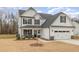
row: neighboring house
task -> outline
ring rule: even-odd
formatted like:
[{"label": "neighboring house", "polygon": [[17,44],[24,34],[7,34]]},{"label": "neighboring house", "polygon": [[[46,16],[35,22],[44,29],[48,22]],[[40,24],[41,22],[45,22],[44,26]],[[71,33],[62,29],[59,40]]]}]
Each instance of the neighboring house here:
[{"label": "neighboring house", "polygon": [[53,15],[49,14],[39,13],[34,9],[31,7],[29,9],[25,10],[19,10],[19,14],[18,25],[18,34],[20,34],[20,37],[25,36],[30,36],[31,35],[36,36],[40,36],[38,37],[43,38],[49,40],[64,39],[62,40],[67,39],[71,39],[71,36],[74,35],[74,30],[75,28],[72,23],[70,17],[69,19],[69,15],[68,17],[65,13],[61,12],[57,14]]},{"label": "neighboring house", "polygon": [[74,31],[74,35],[79,35],[79,21],[74,21],[73,19],[73,22],[72,20],[73,24],[75,27]]}]

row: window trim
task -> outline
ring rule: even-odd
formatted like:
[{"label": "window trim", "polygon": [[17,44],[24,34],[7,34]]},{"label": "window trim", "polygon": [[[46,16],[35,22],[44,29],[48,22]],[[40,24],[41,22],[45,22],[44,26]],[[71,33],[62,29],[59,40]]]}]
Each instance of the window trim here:
[{"label": "window trim", "polygon": [[25,19],[27,22],[27,19],[23,18],[22,20],[24,21],[21,23],[26,24],[28,23],[24,23]]},{"label": "window trim", "polygon": [[[32,18],[22,18],[23,22],[21,23],[24,24],[31,25],[32,23]],[[29,19],[31,19],[31,23],[30,24]],[[24,23],[24,20],[28,22],[26,23]]]},{"label": "window trim", "polygon": [[[32,34],[32,29],[24,29],[23,32],[23,34],[29,36],[27,35]],[[26,32],[25,33],[25,31],[26,31]]]},{"label": "window trim", "polygon": [[[32,24],[32,23],[32,19],[28,19],[28,22],[27,21],[28,24]],[[29,22],[30,20],[31,20],[31,22]]]},{"label": "window trim", "polygon": [[[35,26],[36,25],[40,25],[40,20],[35,19],[34,22]],[[39,24],[37,23],[35,23],[35,21],[39,21]]]},{"label": "window trim", "polygon": [[66,16],[60,16],[60,23],[66,23]]}]

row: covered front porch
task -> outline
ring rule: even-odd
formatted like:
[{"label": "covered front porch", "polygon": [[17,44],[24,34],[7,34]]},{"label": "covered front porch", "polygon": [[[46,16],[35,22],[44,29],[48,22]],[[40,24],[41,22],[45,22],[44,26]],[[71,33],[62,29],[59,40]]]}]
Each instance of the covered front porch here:
[{"label": "covered front porch", "polygon": [[41,29],[33,28],[22,28],[21,31],[21,38],[22,36],[29,37],[27,36],[32,37],[41,37]]}]

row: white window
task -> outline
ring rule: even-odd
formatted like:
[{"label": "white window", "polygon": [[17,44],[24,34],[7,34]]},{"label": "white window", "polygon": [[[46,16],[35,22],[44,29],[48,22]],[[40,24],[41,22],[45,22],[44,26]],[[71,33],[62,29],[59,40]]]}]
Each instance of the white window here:
[{"label": "white window", "polygon": [[40,20],[34,20],[34,24],[40,24]]},{"label": "white window", "polygon": [[23,19],[23,24],[32,24],[32,19],[24,18]]},{"label": "white window", "polygon": [[23,24],[28,24],[28,20],[25,18],[23,18]]},{"label": "white window", "polygon": [[60,22],[62,23],[66,23],[66,16],[60,16]]},{"label": "white window", "polygon": [[32,30],[30,29],[26,30],[23,31],[25,36],[32,35]]},{"label": "white window", "polygon": [[28,19],[28,24],[32,24],[32,19]]}]

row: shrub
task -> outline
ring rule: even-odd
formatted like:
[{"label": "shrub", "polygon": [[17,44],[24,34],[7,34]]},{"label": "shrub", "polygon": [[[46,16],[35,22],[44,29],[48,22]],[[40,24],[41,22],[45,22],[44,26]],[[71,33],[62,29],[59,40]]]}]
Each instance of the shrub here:
[{"label": "shrub", "polygon": [[20,40],[20,35],[18,34],[16,34],[16,40]]},{"label": "shrub", "polygon": [[28,38],[29,39],[33,36],[29,35]]},{"label": "shrub", "polygon": [[40,38],[40,35],[38,35],[38,38]]},{"label": "shrub", "polygon": [[28,38],[27,34],[25,37]]},{"label": "shrub", "polygon": [[32,34],[32,39],[36,40],[35,39],[34,34],[33,36]]},{"label": "shrub", "polygon": [[26,38],[23,34],[22,39],[22,40],[26,40],[24,39]]},{"label": "shrub", "polygon": [[30,39],[32,38],[32,35],[28,35],[27,38]]},{"label": "shrub", "polygon": [[33,40],[35,38],[33,34],[32,36]]}]

